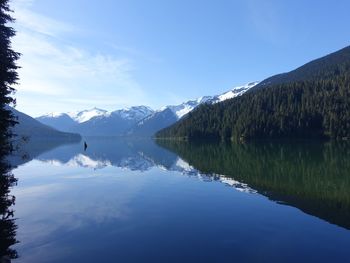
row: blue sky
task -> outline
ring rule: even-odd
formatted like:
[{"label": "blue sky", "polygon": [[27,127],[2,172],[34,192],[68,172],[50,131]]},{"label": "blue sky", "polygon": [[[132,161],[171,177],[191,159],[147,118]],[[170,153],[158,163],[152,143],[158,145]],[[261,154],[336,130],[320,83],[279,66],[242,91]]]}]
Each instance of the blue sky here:
[{"label": "blue sky", "polygon": [[111,110],[134,105],[147,105],[156,109],[165,105],[174,104],[205,95],[219,94],[235,86],[262,79],[277,73],[288,71],[309,61],[337,50],[350,44],[350,17],[348,13],[350,9],[350,2],[346,0],[333,1],[317,0],[304,1],[300,0],[221,0],[217,1],[171,0],[101,0],[97,1],[75,0],[12,0],[12,6],[15,12],[17,36],[13,41],[13,48],[23,54],[20,62],[20,83],[17,87],[17,109],[34,116],[54,111],[73,111],[96,107]]}]

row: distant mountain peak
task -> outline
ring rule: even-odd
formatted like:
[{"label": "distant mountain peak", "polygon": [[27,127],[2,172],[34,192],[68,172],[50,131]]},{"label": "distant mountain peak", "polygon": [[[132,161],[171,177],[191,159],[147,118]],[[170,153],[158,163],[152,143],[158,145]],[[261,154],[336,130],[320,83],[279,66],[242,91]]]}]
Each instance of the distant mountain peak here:
[{"label": "distant mountain peak", "polygon": [[177,121],[182,118],[197,107],[202,104],[207,103],[213,104],[242,95],[251,88],[260,83],[255,81],[242,86],[235,87],[228,91],[220,95],[214,96],[203,96],[196,99],[190,100],[178,105],[171,105],[165,106],[154,112],[150,115],[143,119],[138,122],[136,126],[131,129],[128,134],[132,135],[141,136],[151,136],[157,131],[173,124]]},{"label": "distant mountain peak", "polygon": [[190,112],[195,108],[201,104],[206,103],[216,103],[242,95],[251,88],[255,86],[260,82],[256,81],[255,82],[251,82],[242,86],[235,87],[228,91],[220,95],[212,96],[204,96],[197,98],[199,99],[190,100],[179,105],[175,105],[163,107],[162,110],[166,109],[167,108],[171,109],[177,117],[179,119],[181,118]]},{"label": "distant mountain peak", "polygon": [[46,118],[44,117],[49,118],[57,118],[61,117],[65,115],[67,115],[67,114],[60,112],[51,112],[46,114],[42,116],[39,117]]},{"label": "distant mountain peak", "polygon": [[78,123],[82,123],[90,120],[95,117],[104,116],[106,116],[110,114],[108,111],[94,107],[94,108],[87,110],[72,112],[67,113],[72,119]]},{"label": "distant mountain peak", "polygon": [[260,83],[259,81],[254,81],[256,82],[251,82],[245,85],[235,87],[228,91],[222,94],[217,96],[217,100],[214,102],[220,102],[226,100],[231,99],[235,97],[243,95],[246,91],[254,87]]},{"label": "distant mountain peak", "polygon": [[154,113],[154,110],[151,108],[147,106],[142,105],[140,106],[134,106],[118,110],[112,112],[112,114],[117,115],[124,119],[133,120],[139,121]]}]

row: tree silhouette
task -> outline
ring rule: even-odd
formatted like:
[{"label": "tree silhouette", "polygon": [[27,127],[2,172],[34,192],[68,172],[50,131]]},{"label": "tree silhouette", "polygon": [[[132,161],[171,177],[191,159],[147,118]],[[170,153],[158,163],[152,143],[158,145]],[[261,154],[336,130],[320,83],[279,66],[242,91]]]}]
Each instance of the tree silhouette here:
[{"label": "tree silhouette", "polygon": [[6,159],[6,157],[12,150],[10,139],[13,136],[10,129],[16,122],[8,107],[15,104],[15,100],[12,96],[15,91],[13,85],[17,83],[18,77],[16,61],[19,59],[20,54],[12,50],[11,45],[11,39],[15,34],[15,30],[8,24],[15,21],[10,15],[11,11],[8,0],[0,0],[0,262],[8,262],[12,259],[17,257],[17,252],[10,247],[16,243],[16,231],[17,227],[15,223],[14,212],[12,206],[15,202],[15,197],[10,194],[11,187],[15,185],[17,181],[11,172],[11,168]]},{"label": "tree silhouette", "polygon": [[16,250],[12,249],[11,246],[17,243],[16,236],[16,232],[17,226],[15,222],[14,215],[13,205],[15,204],[15,197],[10,194],[10,188],[17,184],[17,180],[11,172],[11,168],[9,164],[4,160],[5,156],[3,154],[0,158],[0,262],[6,262],[10,259],[17,258],[17,254]]},{"label": "tree silhouette", "polygon": [[15,104],[15,100],[12,96],[15,90],[12,86],[18,82],[18,75],[17,71],[18,67],[16,63],[20,55],[20,54],[12,50],[11,45],[11,39],[15,34],[15,30],[8,24],[15,21],[10,14],[12,12],[9,6],[9,0],[0,0],[0,138],[1,150],[3,154],[10,149],[9,139],[12,135],[9,128],[16,123],[13,116],[7,106],[10,105]]}]

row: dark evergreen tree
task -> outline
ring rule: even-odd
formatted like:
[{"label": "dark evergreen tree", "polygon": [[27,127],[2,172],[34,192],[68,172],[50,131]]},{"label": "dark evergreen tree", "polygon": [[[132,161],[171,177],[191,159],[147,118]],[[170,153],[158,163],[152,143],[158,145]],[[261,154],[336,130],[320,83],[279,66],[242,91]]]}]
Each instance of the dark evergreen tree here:
[{"label": "dark evergreen tree", "polygon": [[15,99],[11,95],[15,92],[13,85],[17,83],[18,77],[16,61],[19,59],[20,54],[12,50],[11,45],[11,39],[15,34],[15,30],[8,24],[15,21],[10,14],[12,12],[9,6],[9,0],[0,0],[0,137],[1,151],[7,152],[10,146],[9,139],[12,135],[9,128],[15,124],[15,120],[7,106],[15,103]]},{"label": "dark evergreen tree", "polygon": [[16,234],[17,226],[14,217],[14,213],[13,206],[15,202],[15,197],[10,194],[11,187],[17,184],[17,180],[11,172],[12,167],[4,160],[5,156],[0,153],[0,262],[9,262],[11,259],[18,258],[17,251],[11,247],[18,242],[16,238]]},{"label": "dark evergreen tree", "polygon": [[8,0],[0,0],[0,262],[8,262],[12,259],[17,257],[17,252],[10,247],[16,243],[17,243],[15,235],[17,227],[15,223],[12,206],[16,200],[10,193],[11,187],[15,185],[17,181],[13,174],[11,172],[11,168],[7,161],[6,156],[11,152],[11,147],[10,138],[12,137],[11,128],[16,122],[10,111],[8,106],[15,104],[15,100],[12,96],[15,90],[14,91],[13,85],[17,83],[18,78],[16,62],[20,55],[20,54],[12,50],[11,45],[11,39],[15,34],[15,30],[8,24],[14,21],[10,14],[11,12]]}]

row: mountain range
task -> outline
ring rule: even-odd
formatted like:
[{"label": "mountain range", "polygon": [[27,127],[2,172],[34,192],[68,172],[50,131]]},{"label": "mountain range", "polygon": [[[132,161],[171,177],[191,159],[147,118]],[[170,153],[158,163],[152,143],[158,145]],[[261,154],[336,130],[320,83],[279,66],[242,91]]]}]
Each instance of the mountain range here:
[{"label": "mountain range", "polygon": [[238,140],[276,138],[282,139],[291,138],[338,139],[346,140],[350,139],[350,46],[310,62],[290,72],[276,75],[262,81],[243,95],[217,104],[204,104],[174,124],[158,132],[156,137],[196,139],[225,139]]},{"label": "mountain range", "polygon": [[41,123],[33,118],[11,107],[7,107],[12,113],[18,123],[13,127],[12,126],[12,131],[15,136],[14,139],[18,141],[22,139],[26,140],[30,139],[31,140],[43,139],[41,140],[49,139],[53,139],[76,140],[80,140],[81,138],[79,134],[75,134],[66,132],[59,131],[51,127]]},{"label": "mountain range", "polygon": [[175,123],[197,107],[202,104],[215,104],[241,95],[259,83],[253,82],[246,85],[234,88],[222,94],[214,96],[207,96],[201,97],[195,100],[191,100],[178,105],[172,105],[166,106],[158,110],[154,110],[146,106],[136,106],[109,112],[105,110],[96,108],[77,112],[57,113],[51,113],[35,118],[42,123],[64,132],[69,132],[78,133],[87,136],[126,136],[149,137],[153,135],[158,131]]}]

